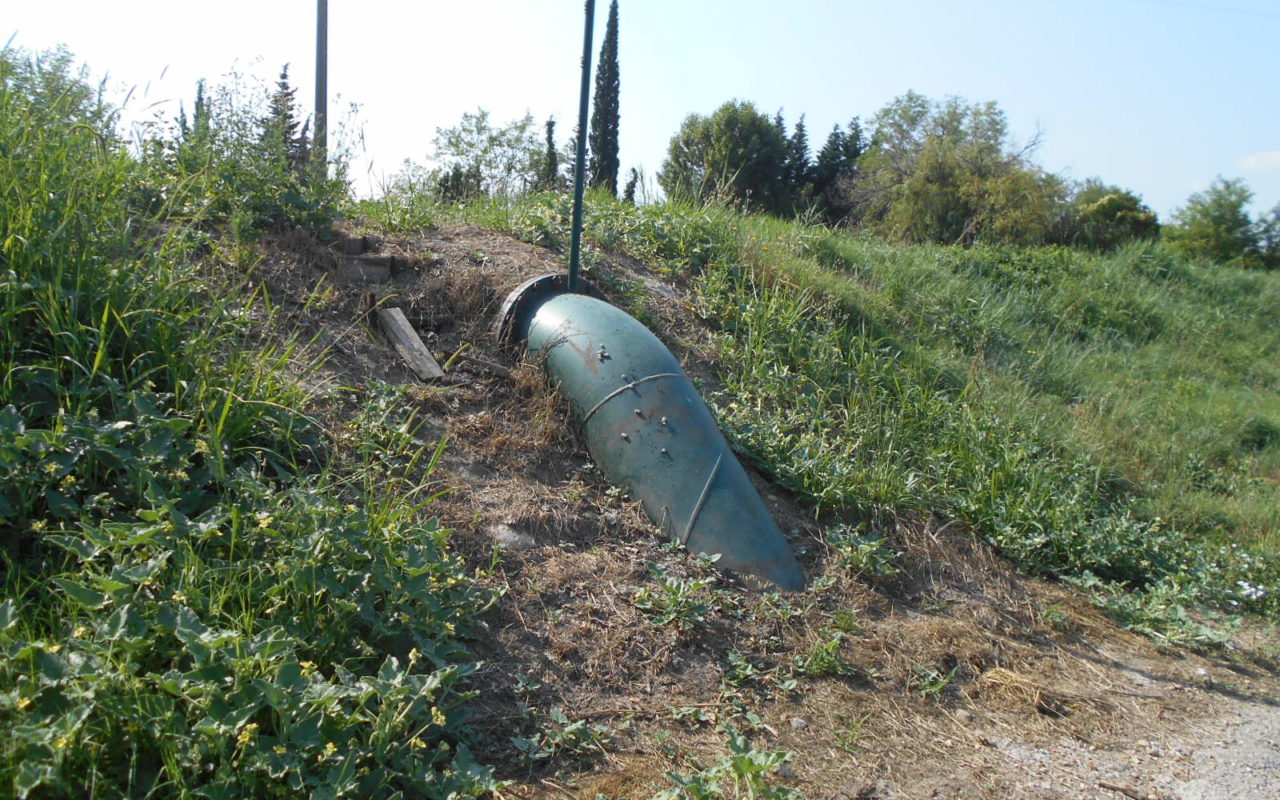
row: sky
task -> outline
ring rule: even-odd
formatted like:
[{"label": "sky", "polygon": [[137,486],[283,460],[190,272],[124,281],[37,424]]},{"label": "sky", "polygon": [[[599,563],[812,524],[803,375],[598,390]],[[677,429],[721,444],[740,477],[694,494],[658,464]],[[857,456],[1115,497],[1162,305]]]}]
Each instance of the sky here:
[{"label": "sky", "polygon": [[[709,114],[728,99],[749,101],[769,115],[781,109],[789,126],[804,114],[812,147],[819,147],[832,127],[858,115],[864,120],[908,89],[936,98],[955,95],[974,102],[995,101],[1006,112],[1016,141],[1041,137],[1034,157],[1043,168],[1079,180],[1095,176],[1137,192],[1164,218],[1218,176],[1243,179],[1255,193],[1254,214],[1280,205],[1280,4],[1272,0],[973,0],[966,2],[920,0],[619,0],[620,147],[623,172],[634,165],[651,179],[660,169],[669,140],[689,113]],[[436,129],[457,126],[464,112],[485,108],[497,124],[531,113],[539,123],[554,115],[562,138],[576,125],[584,15],[582,0],[481,0],[420,2],[329,0],[329,78],[331,119],[353,105],[356,191],[373,193],[407,160],[429,162]],[[0,39],[32,52],[64,44],[138,118],[189,109],[198,79],[216,83],[233,70],[272,81],[285,63],[307,114],[314,91],[314,0],[223,0],[212,4],[181,0],[0,0]],[[593,61],[598,56],[609,3],[597,0]]]}]

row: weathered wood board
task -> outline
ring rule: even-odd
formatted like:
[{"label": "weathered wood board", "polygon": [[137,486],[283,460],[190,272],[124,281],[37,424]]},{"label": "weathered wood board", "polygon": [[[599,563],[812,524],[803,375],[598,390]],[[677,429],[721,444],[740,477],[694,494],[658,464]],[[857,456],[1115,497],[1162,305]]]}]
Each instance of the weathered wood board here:
[{"label": "weathered wood board", "polygon": [[397,351],[417,377],[424,382],[436,380],[444,376],[444,372],[399,308],[380,308],[376,311],[379,325]]}]

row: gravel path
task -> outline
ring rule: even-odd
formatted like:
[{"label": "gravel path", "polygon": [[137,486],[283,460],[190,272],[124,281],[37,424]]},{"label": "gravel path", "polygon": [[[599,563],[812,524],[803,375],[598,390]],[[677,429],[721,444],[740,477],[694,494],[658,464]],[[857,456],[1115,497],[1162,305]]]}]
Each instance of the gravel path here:
[{"label": "gravel path", "polygon": [[1202,745],[1193,752],[1190,778],[1172,787],[1173,796],[1183,800],[1280,800],[1280,707],[1271,705],[1232,700],[1225,703],[1226,711],[1219,719],[1220,726],[1204,726],[1199,729]]}]

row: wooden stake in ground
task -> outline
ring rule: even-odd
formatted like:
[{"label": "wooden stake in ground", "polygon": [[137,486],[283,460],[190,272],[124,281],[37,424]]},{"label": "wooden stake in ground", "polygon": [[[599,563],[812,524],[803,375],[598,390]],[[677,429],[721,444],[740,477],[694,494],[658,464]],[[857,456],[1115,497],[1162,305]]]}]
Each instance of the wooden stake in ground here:
[{"label": "wooden stake in ground", "polygon": [[419,379],[425,382],[436,380],[444,376],[443,371],[399,308],[381,308],[376,311],[379,324],[397,351]]}]

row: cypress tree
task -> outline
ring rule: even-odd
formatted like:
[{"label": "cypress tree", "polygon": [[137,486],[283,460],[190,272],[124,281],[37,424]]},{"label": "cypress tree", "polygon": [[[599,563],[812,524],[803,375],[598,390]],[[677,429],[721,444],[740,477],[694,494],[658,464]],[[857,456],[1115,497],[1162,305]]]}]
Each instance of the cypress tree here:
[{"label": "cypress tree", "polygon": [[806,186],[810,183],[813,169],[811,163],[805,123],[803,114],[796,124],[792,135],[789,139],[784,169],[784,180],[793,198],[798,201],[802,199]]},{"label": "cypress tree", "polygon": [[[625,202],[634,205],[636,192],[639,181],[639,174],[636,168],[632,167],[629,172],[629,178],[625,186],[624,195]],[[1275,249],[1280,253],[1280,245]],[[1277,218],[1280,219],[1280,212],[1277,212]],[[1280,231],[1280,225],[1276,228]],[[1280,241],[1280,235],[1276,238]],[[1280,205],[1276,208],[1280,209]]]},{"label": "cypress tree", "polygon": [[554,143],[555,122],[554,118],[548,118],[545,125],[546,129],[546,148],[543,163],[539,177],[539,187],[543,190],[553,190],[558,188],[559,178],[559,156]]},{"label": "cypress tree", "polygon": [[616,195],[620,162],[618,141],[619,129],[618,7],[617,0],[612,0],[609,13],[604,41],[601,48],[596,75],[595,93],[588,137],[588,145],[590,152],[589,185],[593,187],[607,187],[612,194]]}]

